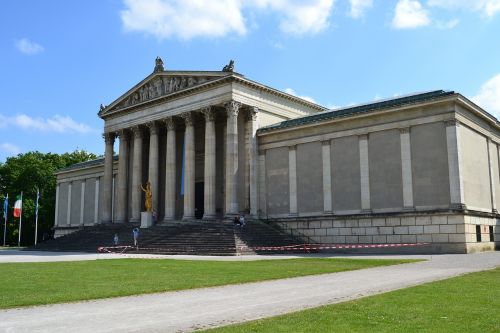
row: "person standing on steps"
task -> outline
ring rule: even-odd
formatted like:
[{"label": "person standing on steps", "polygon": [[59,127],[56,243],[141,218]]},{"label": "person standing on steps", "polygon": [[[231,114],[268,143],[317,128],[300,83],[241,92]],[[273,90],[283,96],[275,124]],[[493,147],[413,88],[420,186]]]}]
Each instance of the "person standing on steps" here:
[{"label": "person standing on steps", "polygon": [[138,247],[139,230],[139,227],[138,229],[137,227],[133,229],[133,236],[134,242],[134,246]]},{"label": "person standing on steps", "polygon": [[113,239],[114,245],[114,246],[118,246],[119,242],[119,238],[117,233],[116,232]]}]

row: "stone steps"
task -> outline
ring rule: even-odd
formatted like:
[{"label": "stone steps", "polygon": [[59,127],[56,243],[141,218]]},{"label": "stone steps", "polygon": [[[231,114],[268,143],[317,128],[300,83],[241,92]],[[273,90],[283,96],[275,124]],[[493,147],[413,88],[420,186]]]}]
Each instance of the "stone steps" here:
[{"label": "stone steps", "polygon": [[[303,240],[293,238],[279,230],[259,221],[248,222],[245,228],[226,223],[201,221],[184,223],[174,222],[157,225],[147,229],[141,229],[139,240],[139,249],[127,250],[127,253],[182,254],[211,255],[226,255],[268,253],[291,253],[278,248],[272,251],[268,247],[277,247],[300,244]],[[124,224],[122,225],[101,225],[83,228],[74,233],[52,240],[41,243],[29,249],[34,250],[67,251],[75,251],[96,252],[99,247],[113,247],[113,237],[116,232],[119,238],[119,246],[133,246],[132,229],[138,226],[134,224]]]}]

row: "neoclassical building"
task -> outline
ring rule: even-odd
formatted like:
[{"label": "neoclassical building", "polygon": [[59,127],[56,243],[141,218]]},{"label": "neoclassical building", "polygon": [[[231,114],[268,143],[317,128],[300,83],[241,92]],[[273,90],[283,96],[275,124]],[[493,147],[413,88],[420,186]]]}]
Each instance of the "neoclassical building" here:
[{"label": "neoclassical building", "polygon": [[435,91],[417,94],[336,110],[331,110],[248,79],[234,71],[232,62],[221,71],[166,71],[159,57],[152,73],[108,106],[102,106],[99,115],[104,121],[105,157],[101,159],[75,165],[57,172],[56,237],[85,226],[106,223],[139,223],[144,204],[142,185],[150,181],[155,222],[207,220],[225,221],[242,212],[252,218],[277,223],[287,230],[297,232],[315,242],[337,244],[376,244],[427,243],[430,252],[465,252],[493,249],[500,238],[500,231],[497,208],[500,203],[500,162],[499,158],[500,126],[495,118],[463,96],[455,92]]}]

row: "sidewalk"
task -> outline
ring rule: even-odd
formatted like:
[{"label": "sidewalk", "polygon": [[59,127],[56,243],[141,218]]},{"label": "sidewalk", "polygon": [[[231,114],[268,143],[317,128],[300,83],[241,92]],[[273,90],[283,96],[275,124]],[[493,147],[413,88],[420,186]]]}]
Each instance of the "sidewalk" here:
[{"label": "sidewalk", "polygon": [[489,252],[480,254],[431,256],[429,261],[409,264],[381,267],[355,271],[228,286],[118,298],[84,302],[24,308],[0,311],[0,332],[182,332],[273,316],[312,307],[340,302],[451,277],[465,273],[489,269],[500,266],[500,252]]}]

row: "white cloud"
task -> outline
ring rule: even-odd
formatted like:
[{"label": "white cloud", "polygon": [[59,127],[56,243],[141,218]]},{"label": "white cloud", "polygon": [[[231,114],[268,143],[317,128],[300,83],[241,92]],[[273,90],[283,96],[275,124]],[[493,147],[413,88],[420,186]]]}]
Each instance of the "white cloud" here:
[{"label": "white cloud", "polygon": [[313,103],[317,103],[313,98],[306,96],[301,96],[296,93],[292,88],[287,88],[283,91],[286,92],[288,94],[292,95],[310,102]]},{"label": "white cloud", "polygon": [[247,32],[246,20],[243,11],[247,9],[273,12],[279,16],[280,28],[283,32],[298,35],[318,33],[330,25],[328,20],[335,0],[311,0],[307,1],[291,0],[223,0],[214,1],[210,0],[124,0],[125,9],[121,11],[121,18],[125,30],[144,32],[160,39],[173,37],[187,40],[196,37],[222,37],[232,33],[244,36]]},{"label": "white cloud", "polygon": [[474,102],[483,108],[488,112],[495,115],[498,118],[500,118],[500,73],[490,79],[485,83],[481,87],[477,95],[471,98]]},{"label": "white cloud", "polygon": [[29,55],[34,55],[43,52],[44,50],[43,46],[32,41],[26,38],[22,38],[24,39],[17,40],[15,44],[18,50],[23,53]]},{"label": "white cloud", "polygon": [[354,18],[359,18],[363,16],[365,12],[373,6],[373,0],[349,0],[350,2],[351,7],[349,15]]},{"label": "white cloud", "polygon": [[10,117],[0,114],[0,127],[14,126],[26,130],[36,130],[46,132],[66,133],[70,132],[77,133],[88,133],[93,131],[88,125],[74,121],[71,117],[56,115],[50,118],[45,119],[40,117],[36,119],[25,114],[22,114]]},{"label": "white cloud", "polygon": [[496,14],[500,12],[500,0],[429,0],[427,5],[449,9],[455,9],[459,8],[464,9],[471,10],[479,12],[483,15],[490,18]]},{"label": "white cloud", "polygon": [[395,15],[393,19],[392,26],[397,29],[404,29],[415,28],[429,25],[431,21],[427,10],[423,8],[422,4],[418,1],[414,0],[401,0],[397,3],[395,11]]},{"label": "white cloud", "polygon": [[21,151],[21,149],[17,146],[13,144],[6,142],[0,144],[0,151],[6,152],[7,153],[11,155],[18,155]]},{"label": "white cloud", "polygon": [[442,22],[444,21],[436,21],[436,26],[440,29],[446,30],[455,28],[460,22],[460,20],[458,19],[451,19],[453,20]]}]

